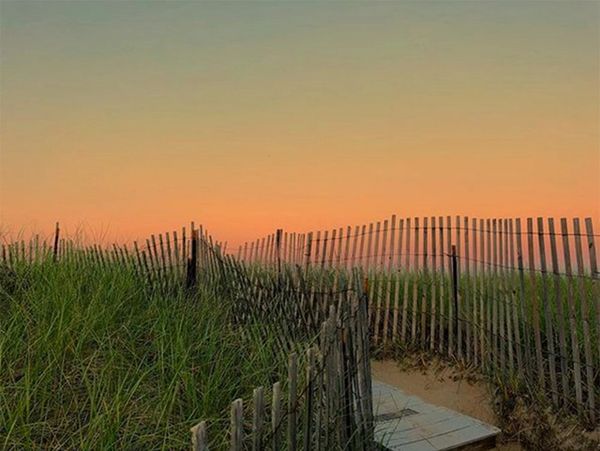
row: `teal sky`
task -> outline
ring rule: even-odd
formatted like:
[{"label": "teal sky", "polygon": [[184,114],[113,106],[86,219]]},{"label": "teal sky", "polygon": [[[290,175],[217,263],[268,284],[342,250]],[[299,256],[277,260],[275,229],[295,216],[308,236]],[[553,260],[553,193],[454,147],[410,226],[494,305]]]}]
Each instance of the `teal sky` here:
[{"label": "teal sky", "polygon": [[[64,1],[0,1],[0,221],[12,227],[45,227],[59,218],[69,224],[101,224],[126,237],[177,225],[194,218],[233,237],[253,236],[280,225],[292,229],[314,228],[374,219],[402,209],[408,214],[533,215],[600,215],[599,84],[599,2],[502,1],[332,2]],[[242,217],[248,231],[236,228]]]}]

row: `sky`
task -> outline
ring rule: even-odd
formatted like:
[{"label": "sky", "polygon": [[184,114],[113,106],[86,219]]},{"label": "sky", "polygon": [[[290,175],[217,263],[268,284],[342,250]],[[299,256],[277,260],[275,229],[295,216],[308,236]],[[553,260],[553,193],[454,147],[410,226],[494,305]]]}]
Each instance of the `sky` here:
[{"label": "sky", "polygon": [[586,216],[600,218],[600,147],[599,2],[504,1],[332,2],[68,1],[0,1],[0,233],[50,232],[57,220],[68,234],[83,229],[88,237],[122,242],[173,229],[194,220],[233,245],[281,229],[300,232],[369,222],[389,216],[468,215],[475,217]]}]

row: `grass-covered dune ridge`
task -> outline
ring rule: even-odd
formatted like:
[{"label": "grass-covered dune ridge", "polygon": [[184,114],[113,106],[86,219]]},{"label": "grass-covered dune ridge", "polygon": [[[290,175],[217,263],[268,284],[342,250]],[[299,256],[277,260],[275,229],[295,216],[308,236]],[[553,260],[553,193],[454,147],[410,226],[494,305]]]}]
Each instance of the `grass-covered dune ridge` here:
[{"label": "grass-covered dune ridge", "polygon": [[201,290],[191,295],[176,287],[167,293],[149,292],[130,269],[121,265],[79,265],[71,261],[55,263],[49,260],[33,265],[16,265],[12,270],[4,269],[0,281],[0,449],[43,449],[186,449],[189,445],[189,426],[199,419],[222,419],[232,399],[247,395],[260,382],[268,383],[278,373],[276,359],[264,342],[253,341],[249,333],[244,339],[228,322],[227,303]]}]

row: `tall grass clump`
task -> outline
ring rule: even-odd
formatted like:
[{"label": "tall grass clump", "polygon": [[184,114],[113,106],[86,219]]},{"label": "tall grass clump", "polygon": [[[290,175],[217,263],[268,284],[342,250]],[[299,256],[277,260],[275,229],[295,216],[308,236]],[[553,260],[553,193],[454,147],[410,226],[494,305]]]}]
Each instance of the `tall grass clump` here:
[{"label": "tall grass clump", "polygon": [[0,275],[0,449],[187,449],[189,445],[189,427],[201,419],[222,421],[232,399],[250,394],[255,386],[272,382],[282,370],[264,339],[252,341],[251,334],[243,335],[229,324],[227,303],[201,290],[191,294],[178,287],[167,292],[150,291],[131,268],[113,265],[78,264],[72,261],[55,263],[49,260],[33,265],[17,265],[12,269],[2,268]]}]

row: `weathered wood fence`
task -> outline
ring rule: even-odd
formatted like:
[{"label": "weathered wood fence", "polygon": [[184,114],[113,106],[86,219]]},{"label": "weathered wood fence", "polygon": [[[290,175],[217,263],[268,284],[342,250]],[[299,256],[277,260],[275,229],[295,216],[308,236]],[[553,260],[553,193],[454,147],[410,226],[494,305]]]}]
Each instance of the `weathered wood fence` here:
[{"label": "weathered wood fence", "polygon": [[[379,350],[397,346],[439,353],[477,366],[493,378],[551,402],[556,407],[577,413],[596,425],[600,418],[600,298],[597,239],[591,218],[482,219],[459,217],[392,218],[364,225],[300,234],[281,231],[239,247],[234,254],[226,254],[226,245],[215,241],[200,227],[152,236],[144,243],[107,249],[96,246],[78,247],[68,240],[58,239],[59,228],[49,245],[38,239],[2,244],[2,260],[6,265],[43,258],[63,258],[103,265],[118,262],[133,264],[137,273],[148,280],[148,286],[167,288],[184,280],[191,289],[198,283],[238,296],[234,311],[234,321],[245,321],[252,317],[265,319],[292,317],[304,322],[287,323],[285,335],[298,339],[313,334],[327,318],[329,305],[320,301],[324,293],[334,299],[336,291],[346,289],[354,271],[369,281],[365,289],[368,301],[367,318],[371,341]],[[284,295],[285,290],[301,292],[299,296]],[[278,296],[264,296],[268,291]],[[288,345],[287,352],[297,351]]]},{"label": "weathered wood fence", "polygon": [[323,448],[368,450],[373,448],[373,430],[369,334],[367,328],[367,298],[360,272],[337,274],[333,286],[323,273],[308,275],[287,266],[276,273],[257,266],[250,267],[223,253],[208,234],[192,226],[187,232],[151,236],[141,248],[136,242],[132,248],[114,245],[111,249],[94,246],[83,247],[59,237],[58,224],[51,245],[35,236],[30,242],[20,241],[2,246],[2,266],[7,267],[48,261],[65,264],[129,267],[149,290],[188,290],[192,296],[196,289],[208,291],[220,298],[233,326],[242,334],[263,334],[265,346],[271,346],[270,351],[289,361],[287,380],[282,380],[269,387],[256,387],[251,400],[240,398],[232,402],[230,427],[225,431],[220,422],[202,421],[191,429],[194,450],[229,448],[233,450],[252,449],[290,450]]},{"label": "weathered wood fence", "polygon": [[[199,279],[203,284],[217,290],[221,299],[231,299],[232,322],[240,326],[241,333],[251,330],[278,338],[274,352],[289,353],[288,379],[274,384],[270,393],[271,402],[266,405],[264,387],[256,387],[250,407],[252,426],[244,427],[244,400],[238,399],[232,402],[230,427],[228,433],[231,450],[253,449],[292,450],[301,449],[308,450],[325,448],[366,450],[373,449],[373,430],[369,335],[367,328],[367,301],[359,271],[337,275],[335,292],[322,278],[307,278],[303,271],[294,271],[291,267],[281,268],[275,273],[256,266],[250,268],[229,256],[223,256],[218,247],[213,246],[209,238],[195,237],[192,246],[192,253],[187,266],[188,281]],[[191,429],[195,451],[207,449],[209,424],[202,422]],[[304,371],[298,374],[299,356],[305,354]],[[251,325],[260,325],[254,330]]]},{"label": "weathered wood fence", "polygon": [[480,367],[498,380],[511,381],[535,395],[549,399],[555,406],[578,412],[595,424],[600,417],[600,293],[596,239],[591,218],[480,219],[456,216],[452,217],[392,218],[365,225],[299,234],[278,230],[269,236],[239,246],[235,258],[249,266],[259,265],[277,270],[288,265],[298,265],[309,271],[346,271],[362,267],[369,280],[369,326],[374,344],[380,346],[399,346],[441,353]]}]

